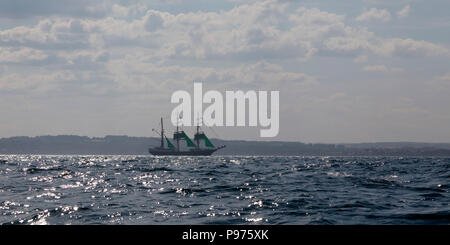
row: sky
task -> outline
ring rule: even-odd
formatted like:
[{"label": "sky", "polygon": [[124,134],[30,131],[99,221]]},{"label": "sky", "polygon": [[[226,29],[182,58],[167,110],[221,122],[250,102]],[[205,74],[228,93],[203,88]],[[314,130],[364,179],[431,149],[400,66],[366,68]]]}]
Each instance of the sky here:
[{"label": "sky", "polygon": [[450,18],[448,14],[450,2],[446,0],[383,0],[299,1],[277,0],[254,1],[232,0],[225,1],[189,0],[148,1],[136,0],[77,0],[1,0],[0,5],[0,137],[68,134],[100,137],[108,135],[155,136],[150,129],[158,127],[161,115],[169,122],[171,110],[177,105],[170,103],[172,93],[178,90],[193,91],[193,81],[202,82],[204,91],[249,90],[280,91],[280,131],[276,138],[259,138],[259,127],[219,127],[204,130],[212,137],[241,140],[271,140],[334,143],[406,141],[431,142],[450,142]]}]

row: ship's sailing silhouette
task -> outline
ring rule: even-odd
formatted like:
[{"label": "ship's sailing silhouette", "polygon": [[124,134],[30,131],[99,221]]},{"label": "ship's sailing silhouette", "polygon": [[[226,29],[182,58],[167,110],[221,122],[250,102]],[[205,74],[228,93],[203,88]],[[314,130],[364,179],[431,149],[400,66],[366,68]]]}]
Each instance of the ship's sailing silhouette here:
[{"label": "ship's sailing silhouette", "polygon": [[[183,130],[179,130],[178,122],[176,130],[173,135],[173,140],[175,143],[175,145],[166,137],[163,124],[163,118],[161,118],[161,131],[152,130],[160,134],[161,138],[160,146],[154,147],[149,148],[149,153],[153,155],[175,155],[198,156],[208,156],[216,151],[225,147],[224,145],[217,147],[212,143],[203,131],[200,131],[200,127],[197,123],[196,129],[196,133],[194,136],[194,141],[191,140]],[[185,141],[187,145],[188,149],[186,150],[180,150],[180,141]],[[204,141],[205,148],[200,148],[200,141]]]}]

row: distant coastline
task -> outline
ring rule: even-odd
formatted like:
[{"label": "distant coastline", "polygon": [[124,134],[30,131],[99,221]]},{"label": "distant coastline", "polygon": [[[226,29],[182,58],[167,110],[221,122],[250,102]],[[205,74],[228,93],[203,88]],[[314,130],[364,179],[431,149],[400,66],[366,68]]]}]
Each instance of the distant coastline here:
[{"label": "distant coastline", "polygon": [[[296,142],[268,141],[252,141],[211,139],[218,144],[223,144],[228,146],[218,155],[269,155],[292,156],[393,156],[450,156],[450,143],[430,143],[408,142],[386,142],[374,143],[316,144]],[[4,138],[0,138],[0,154],[84,154],[88,155],[92,154],[99,155],[144,155],[148,154],[148,147],[158,143],[159,138],[149,137],[111,136],[99,137],[93,137],[70,135],[59,135],[57,136],[43,136],[29,137],[25,136]]]}]

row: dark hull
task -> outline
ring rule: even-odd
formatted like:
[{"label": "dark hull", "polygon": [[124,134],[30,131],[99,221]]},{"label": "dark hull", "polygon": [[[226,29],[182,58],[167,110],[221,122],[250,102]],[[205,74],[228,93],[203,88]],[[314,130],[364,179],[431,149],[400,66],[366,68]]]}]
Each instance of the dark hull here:
[{"label": "dark hull", "polygon": [[217,148],[211,149],[194,149],[187,151],[179,151],[172,149],[156,147],[154,148],[149,148],[149,153],[156,156],[209,156],[213,154],[216,151],[220,149],[225,147],[226,146],[222,146]]}]

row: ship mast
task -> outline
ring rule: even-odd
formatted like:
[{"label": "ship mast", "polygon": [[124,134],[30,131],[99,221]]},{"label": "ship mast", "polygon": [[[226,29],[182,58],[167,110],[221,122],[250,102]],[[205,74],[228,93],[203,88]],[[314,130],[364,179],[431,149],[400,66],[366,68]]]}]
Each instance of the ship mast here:
[{"label": "ship mast", "polygon": [[[197,143],[196,147],[198,150],[200,146],[199,137],[193,137],[196,138],[196,143]],[[200,129],[199,122],[199,117],[198,115],[197,122],[197,131],[196,135],[200,134],[199,133],[199,127]]]},{"label": "ship mast", "polygon": [[164,132],[163,123],[163,119],[161,116],[161,148],[164,148]]},{"label": "ship mast", "polygon": [[[178,135],[179,129],[179,114],[177,114],[177,125],[176,132]],[[180,151],[179,142],[179,138],[177,135],[176,139],[177,143],[177,151]]]}]

